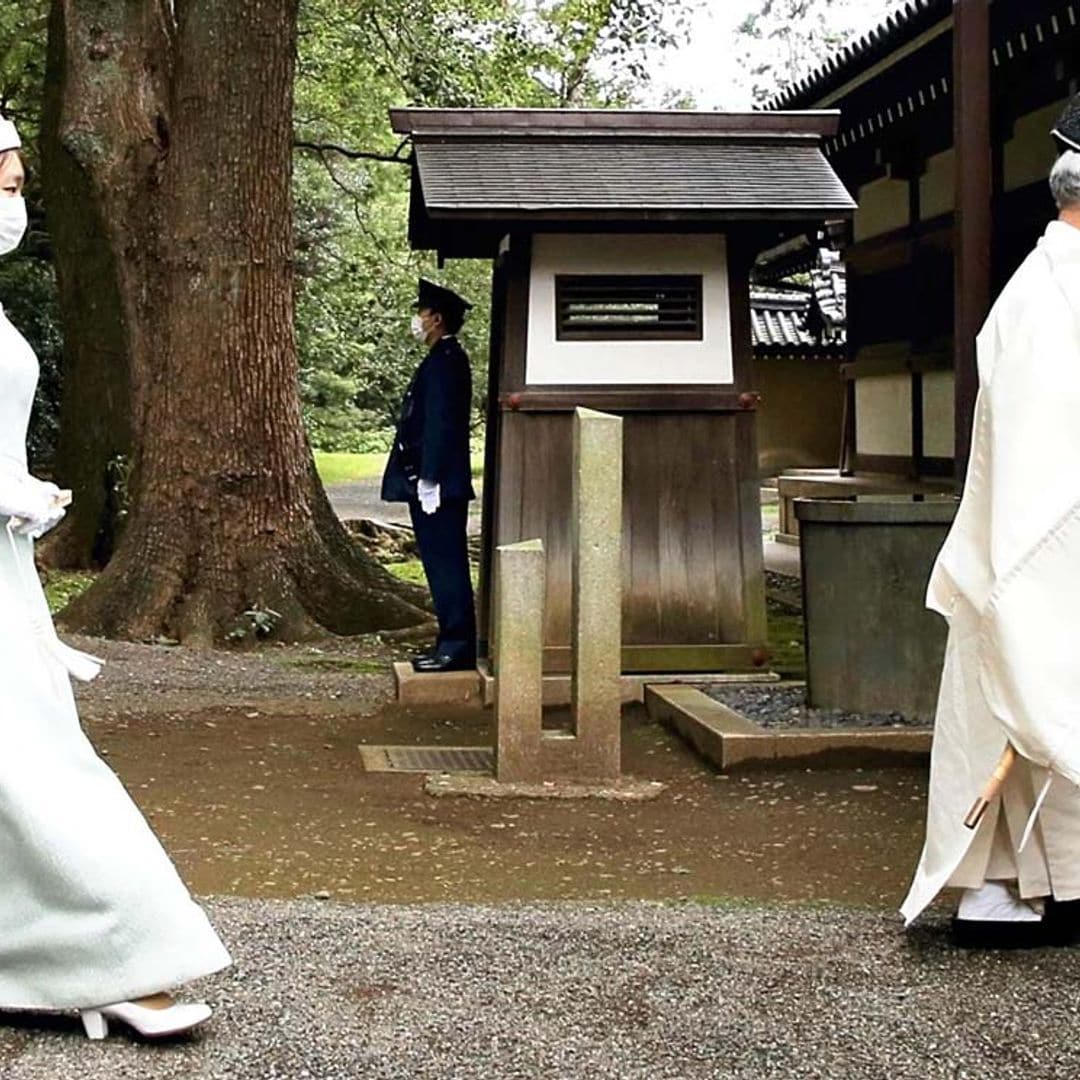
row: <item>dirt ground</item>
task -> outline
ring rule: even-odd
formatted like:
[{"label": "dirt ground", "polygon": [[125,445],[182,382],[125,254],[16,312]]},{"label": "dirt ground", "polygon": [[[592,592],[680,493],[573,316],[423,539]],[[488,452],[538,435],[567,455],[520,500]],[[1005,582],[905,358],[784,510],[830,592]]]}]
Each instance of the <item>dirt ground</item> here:
[{"label": "dirt ground", "polygon": [[624,772],[668,785],[660,799],[647,803],[494,801],[428,797],[418,774],[365,773],[358,750],[360,744],[492,745],[492,714],[478,709],[407,709],[384,705],[391,695],[387,649],[371,640],[323,648],[203,655],[167,648],[80,641],[110,655],[106,675],[80,693],[84,726],[155,826],[196,894],[279,898],[305,896],[384,902],[483,902],[564,899],[747,899],[829,901],[891,909],[901,901],[920,844],[925,794],[925,769],[791,771],[719,776],[637,707],[625,713]]}]

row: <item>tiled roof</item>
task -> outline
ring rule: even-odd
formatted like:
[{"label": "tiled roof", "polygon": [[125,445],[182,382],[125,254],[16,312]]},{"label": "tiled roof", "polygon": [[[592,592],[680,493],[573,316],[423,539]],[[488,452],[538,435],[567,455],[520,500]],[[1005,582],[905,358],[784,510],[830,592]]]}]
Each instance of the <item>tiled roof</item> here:
[{"label": "tiled roof", "polygon": [[696,140],[673,143],[644,139],[636,141],[579,138],[507,139],[442,139],[417,141],[415,151],[425,206],[432,215],[440,212],[589,210],[750,211],[754,212],[805,211],[813,215],[850,212],[855,204],[817,146],[797,143],[755,143]]},{"label": "tiled roof", "polygon": [[842,354],[846,343],[846,278],[843,264],[834,253],[823,251],[817,268],[811,271],[809,286],[771,287],[753,286],[751,290],[751,308],[754,349],[761,354],[788,353],[834,355]]},{"label": "tiled roof", "polygon": [[791,348],[813,345],[814,341],[806,326],[806,322],[811,300],[809,293],[753,289],[751,295],[753,342],[755,349],[774,346]]},{"label": "tiled roof", "polygon": [[877,27],[838,51],[821,66],[780,93],[769,102],[768,109],[785,110],[807,106],[820,100],[843,85],[853,77],[885,58],[952,14],[952,0],[910,0],[902,8],[894,12]]},{"label": "tiled roof", "polygon": [[827,111],[732,113],[684,111],[500,109],[393,109],[390,114],[394,130],[411,138],[424,213],[433,219],[486,220],[566,215],[645,216],[657,211],[685,217],[828,216],[851,214],[856,206],[821,152],[822,139],[836,134],[840,113]]}]

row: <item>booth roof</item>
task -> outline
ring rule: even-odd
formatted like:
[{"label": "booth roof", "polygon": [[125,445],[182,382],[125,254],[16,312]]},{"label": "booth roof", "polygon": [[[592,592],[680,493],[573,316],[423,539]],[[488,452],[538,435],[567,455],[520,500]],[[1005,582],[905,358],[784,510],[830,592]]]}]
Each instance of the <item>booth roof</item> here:
[{"label": "booth roof", "polygon": [[403,110],[391,112],[396,132],[412,137],[422,205],[430,217],[484,218],[636,215],[660,210],[670,217],[706,215],[758,218],[797,214],[811,217],[851,213],[854,203],[820,151],[820,139],[836,130],[838,114],[829,112],[744,114],[573,110]]}]

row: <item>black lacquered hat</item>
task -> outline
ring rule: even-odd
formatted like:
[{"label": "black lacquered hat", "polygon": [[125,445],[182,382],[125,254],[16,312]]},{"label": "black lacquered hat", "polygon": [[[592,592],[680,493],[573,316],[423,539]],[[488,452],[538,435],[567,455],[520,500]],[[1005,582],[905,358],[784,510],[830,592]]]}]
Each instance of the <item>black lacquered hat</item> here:
[{"label": "black lacquered hat", "polygon": [[449,318],[463,318],[466,313],[472,309],[473,305],[451,290],[436,284],[426,279],[419,279],[418,296],[415,306],[418,310],[429,310],[443,315]]}]

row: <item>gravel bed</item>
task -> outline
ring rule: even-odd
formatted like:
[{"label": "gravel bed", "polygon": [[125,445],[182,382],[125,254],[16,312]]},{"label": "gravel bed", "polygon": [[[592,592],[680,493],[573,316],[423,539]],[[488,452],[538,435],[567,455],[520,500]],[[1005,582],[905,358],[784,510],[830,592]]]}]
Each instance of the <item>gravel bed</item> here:
[{"label": "gravel bed", "polygon": [[197,650],[173,646],[133,643],[64,635],[72,645],[104,659],[107,664],[96,681],[75,686],[81,712],[90,718],[134,709],[145,712],[188,710],[212,706],[257,707],[267,711],[346,712],[359,713],[375,711],[393,698],[392,661],[408,649],[389,647],[374,637],[327,638],[316,645],[269,645],[256,650]]},{"label": "gravel bed", "polygon": [[350,907],[312,902],[225,901],[208,905],[238,964],[200,989],[217,1013],[202,1033],[164,1046],[141,1045],[118,1033],[99,1045],[86,1042],[72,1017],[16,1018],[0,1027],[0,1074],[7,1080],[350,1080],[704,1080],[783,1077],[901,1080],[1074,1078],[1080,1071],[1075,987],[1080,979],[1080,950],[1019,954],[958,952],[946,944],[941,916],[905,935],[894,915],[831,907],[596,905]]},{"label": "gravel bed", "polygon": [[700,687],[706,694],[766,728],[883,728],[887,727],[924,728],[929,726],[924,721],[909,719],[898,713],[855,713],[838,710],[810,708],[806,705],[804,684],[782,685],[705,685]]},{"label": "gravel bed", "polygon": [[765,576],[765,581],[767,589],[775,589],[799,595],[801,588],[801,584],[798,577],[766,569]]}]

